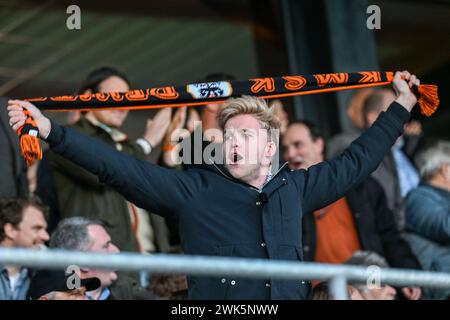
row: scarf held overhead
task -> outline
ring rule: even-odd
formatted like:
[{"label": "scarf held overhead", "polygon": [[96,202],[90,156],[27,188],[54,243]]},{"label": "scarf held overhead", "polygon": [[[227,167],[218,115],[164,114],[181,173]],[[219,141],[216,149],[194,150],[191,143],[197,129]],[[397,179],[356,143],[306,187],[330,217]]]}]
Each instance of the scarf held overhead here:
[{"label": "scarf held overhead", "polygon": [[[211,103],[223,103],[227,98],[249,95],[267,99],[319,93],[386,85],[393,82],[394,72],[384,72],[368,71],[370,72],[320,74],[259,78],[245,80],[196,83],[178,87],[170,86],[133,90],[122,93],[106,93],[84,94],[76,96],[68,95],[63,96],[31,98],[25,100],[31,102],[42,111],[81,111],[115,109],[145,109],[169,107],[195,106]],[[17,130],[20,137],[22,154],[29,166],[37,159],[42,159],[42,153],[39,144],[36,124],[27,112],[28,118],[24,126]],[[422,114],[429,116],[435,112],[439,103],[436,85],[419,85],[412,88],[418,98],[418,102]]]}]

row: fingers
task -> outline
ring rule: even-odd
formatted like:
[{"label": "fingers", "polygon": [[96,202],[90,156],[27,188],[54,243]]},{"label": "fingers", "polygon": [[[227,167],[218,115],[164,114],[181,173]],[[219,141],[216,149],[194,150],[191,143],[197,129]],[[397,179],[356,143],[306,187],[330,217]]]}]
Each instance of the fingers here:
[{"label": "fingers", "polygon": [[403,80],[407,82],[410,88],[411,87],[414,85],[420,85],[420,81],[417,77],[417,76],[405,70],[406,71],[396,72],[394,76],[394,80]]},{"label": "fingers", "polygon": [[164,108],[157,112],[157,113],[154,118],[153,118],[155,122],[159,122],[161,121],[165,122],[170,120],[172,112],[171,108]]},{"label": "fingers", "polygon": [[187,108],[186,106],[182,107],[179,107],[177,111],[176,110],[176,114],[180,114],[180,115],[186,112]]},{"label": "fingers", "polygon": [[11,99],[9,100],[8,101],[8,105],[20,105],[20,104],[22,101],[23,100]]},{"label": "fingers", "polygon": [[24,125],[25,122],[27,117],[24,113],[23,111],[23,107],[20,105],[21,101],[19,100],[9,100],[7,110],[8,110],[9,122],[13,130],[17,131],[20,127]]},{"label": "fingers", "polygon": [[160,110],[157,114],[157,115],[161,115],[167,117],[169,115],[170,117],[172,113],[172,109],[170,108],[164,108]]},{"label": "fingers", "polygon": [[12,128],[15,132],[16,131],[25,124],[25,120],[21,120],[19,121],[12,126]]},{"label": "fingers", "polygon": [[411,75],[408,71],[405,70],[401,72],[401,76],[402,80],[408,81],[410,79]]},{"label": "fingers", "polygon": [[189,121],[200,120],[200,117],[198,113],[195,109],[191,108],[189,111]]},{"label": "fingers", "polygon": [[177,121],[182,122],[184,123],[186,118],[187,108],[188,107],[182,107],[177,110],[175,115],[174,120],[176,119]]},{"label": "fingers", "polygon": [[422,296],[421,291],[419,288],[416,296],[416,300],[419,300]]},{"label": "fingers", "polygon": [[420,288],[416,288],[414,287],[412,288],[408,287],[404,287],[406,288],[402,288],[402,291],[406,298],[407,298],[410,300],[416,300],[420,299],[421,295],[421,292]]},{"label": "fingers", "polygon": [[412,297],[413,295],[413,300],[419,300],[421,297],[421,289],[419,288],[413,288],[413,292]]},{"label": "fingers", "polygon": [[7,110],[10,111],[14,110],[23,112],[23,108],[17,103],[10,100],[9,102],[8,100],[8,103]]},{"label": "fingers", "polygon": [[411,293],[410,288],[406,287],[402,288],[401,290],[403,294],[407,299],[411,299]]},{"label": "fingers", "polygon": [[8,112],[8,115],[10,118],[15,117],[23,117],[25,119],[26,117],[22,109],[18,110],[19,109],[13,109]]},{"label": "fingers", "polygon": [[182,118],[186,116],[187,111],[187,107],[181,107],[176,111],[176,115],[179,115],[180,118]]},{"label": "fingers", "polygon": [[19,116],[21,115],[17,116],[10,117],[10,123],[14,124],[20,121],[26,121],[26,116]]},{"label": "fingers", "polygon": [[415,75],[411,75],[408,82],[408,86],[411,88],[415,83],[415,80],[417,80]]},{"label": "fingers", "polygon": [[411,87],[415,85],[417,86],[420,85],[420,81],[415,75],[411,75],[411,76],[408,83],[409,87]]},{"label": "fingers", "polygon": [[402,80],[407,81],[410,79],[411,75],[408,71],[397,71],[394,76],[394,81],[398,82]]},{"label": "fingers", "polygon": [[171,113],[171,109],[170,108],[167,108],[159,110],[153,118],[148,118],[147,121],[147,125],[150,125],[154,123],[161,123],[170,122]]},{"label": "fingers", "polygon": [[29,110],[33,117],[40,116],[41,114],[39,110],[31,103],[27,101],[19,100],[9,100],[8,103],[8,111],[17,110],[23,111],[23,109]]}]

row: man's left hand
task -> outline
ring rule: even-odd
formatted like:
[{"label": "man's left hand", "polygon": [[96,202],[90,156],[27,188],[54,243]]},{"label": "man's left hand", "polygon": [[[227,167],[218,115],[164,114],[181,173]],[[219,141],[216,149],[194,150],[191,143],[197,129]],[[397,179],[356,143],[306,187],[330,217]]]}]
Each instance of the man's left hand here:
[{"label": "man's left hand", "polygon": [[394,76],[393,83],[393,87],[397,95],[397,99],[395,101],[401,105],[410,112],[413,108],[417,102],[417,99],[411,88],[415,85],[419,86],[420,82],[415,75],[411,74],[407,71],[400,72],[396,72]]}]

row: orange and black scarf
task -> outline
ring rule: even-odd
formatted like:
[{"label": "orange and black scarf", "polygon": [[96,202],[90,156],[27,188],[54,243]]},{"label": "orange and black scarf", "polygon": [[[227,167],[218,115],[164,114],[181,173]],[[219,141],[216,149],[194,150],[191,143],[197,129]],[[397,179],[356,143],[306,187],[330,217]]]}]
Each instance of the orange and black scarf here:
[{"label": "orange and black scarf", "polygon": [[[221,103],[231,97],[238,97],[244,95],[256,96],[267,99],[319,93],[386,85],[393,82],[394,72],[370,72],[320,74],[259,78],[245,80],[196,83],[178,87],[170,86],[133,90],[123,93],[99,93],[74,96],[70,95],[51,97],[43,97],[27,99],[43,111],[55,111],[121,109],[145,109],[169,107],[194,106],[212,103]],[[42,155],[36,135],[37,129],[32,117],[28,117],[25,125],[17,131],[21,138],[21,147],[22,153],[28,165],[32,164],[35,159],[41,159]],[[436,110],[439,103],[437,92],[437,86],[431,85],[420,85],[412,89],[418,97],[418,102],[422,114],[429,116]]]}]

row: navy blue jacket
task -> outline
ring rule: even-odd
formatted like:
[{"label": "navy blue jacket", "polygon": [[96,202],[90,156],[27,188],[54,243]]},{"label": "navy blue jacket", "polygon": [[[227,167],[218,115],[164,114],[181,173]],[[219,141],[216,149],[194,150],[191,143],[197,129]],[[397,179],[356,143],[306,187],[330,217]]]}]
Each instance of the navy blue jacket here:
[{"label": "navy blue jacket", "polygon": [[[182,245],[186,254],[224,256],[302,261],[302,214],[325,206],[341,197],[353,186],[365,179],[377,166],[402,132],[405,123],[410,115],[406,109],[394,102],[387,111],[381,114],[377,121],[340,156],[305,170],[291,171],[285,166],[260,190],[234,178],[221,166],[213,164],[181,171],[166,169],[118,152],[104,144],[68,128],[52,123],[52,129],[46,140],[54,151],[97,175],[101,181],[110,185],[131,202],[151,212],[167,217],[172,216],[178,219]],[[304,281],[266,280],[238,278],[222,278],[188,277],[189,297],[195,299],[308,299],[310,288],[309,283]]]},{"label": "navy blue jacket", "polygon": [[[362,250],[375,252],[384,257],[387,261],[390,267],[397,268],[421,269],[420,263],[412,252],[410,247],[397,228],[393,212],[388,207],[384,191],[379,183],[373,178],[369,177],[360,184],[349,190],[345,197],[348,203]],[[317,237],[316,220],[313,212],[308,213],[304,212],[303,219],[303,239],[304,261],[314,261],[318,241]]]}]

